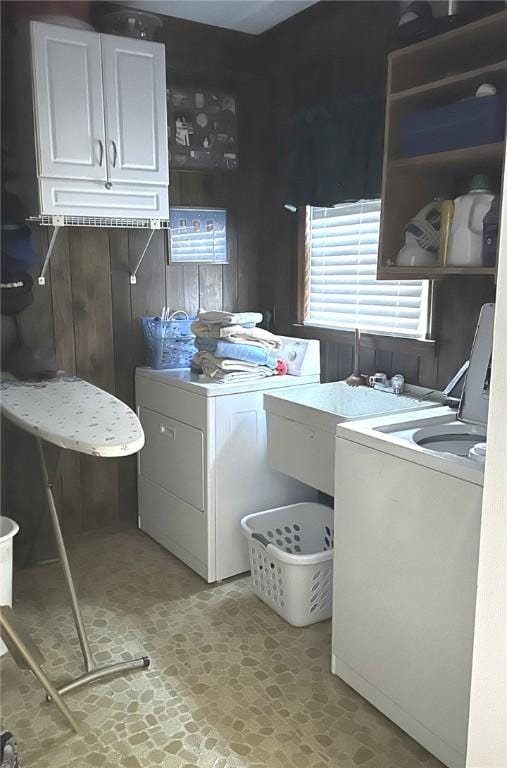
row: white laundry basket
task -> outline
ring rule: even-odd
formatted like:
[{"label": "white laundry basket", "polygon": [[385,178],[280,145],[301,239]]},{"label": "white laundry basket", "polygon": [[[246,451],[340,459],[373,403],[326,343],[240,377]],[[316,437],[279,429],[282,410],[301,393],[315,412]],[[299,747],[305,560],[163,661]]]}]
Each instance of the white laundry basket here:
[{"label": "white laundry basket", "polygon": [[[0,516],[0,605],[5,606],[12,606],[12,574],[13,552],[13,539],[19,529],[19,525],[8,517]],[[0,640],[0,656],[6,653],[7,649],[2,640]]]},{"label": "white laundry basket", "polygon": [[256,595],[276,611],[281,617],[294,626],[305,626],[330,618],[332,611],[333,549],[334,543],[333,510],[325,505],[314,503],[299,503],[245,516],[241,521],[242,531],[248,541],[253,587]]}]

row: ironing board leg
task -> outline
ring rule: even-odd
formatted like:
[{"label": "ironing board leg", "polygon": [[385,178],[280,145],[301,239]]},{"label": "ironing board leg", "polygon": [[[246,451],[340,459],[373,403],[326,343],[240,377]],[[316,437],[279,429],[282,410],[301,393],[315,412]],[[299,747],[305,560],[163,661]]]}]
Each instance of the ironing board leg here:
[{"label": "ironing board leg", "polygon": [[[39,455],[44,487],[57,548],[71,600],[72,610],[77,632],[87,671],[90,671],[94,666],[93,658],[89,646],[87,635],[78,601],[61,529],[58,517],[53,494],[53,482],[50,481],[43,447],[41,439],[37,439]],[[58,462],[57,471],[59,470],[60,462]]]},{"label": "ironing board leg", "polygon": [[78,601],[55,503],[52,488],[60,467],[60,461],[58,461],[55,477],[52,482],[49,477],[43,446],[41,439],[37,439],[38,450],[44,486],[57,547],[71,601],[73,615],[86,669],[86,673],[60,688],[58,693],[63,694],[82,686],[108,676],[131,670],[146,668],[150,666],[150,659],[146,656],[128,661],[115,663],[102,667],[96,667],[89,645],[87,634]]},{"label": "ironing board leg", "polygon": [[150,658],[146,656],[137,659],[121,662],[113,663],[107,666],[98,668],[88,672],[64,685],[59,689],[59,693],[62,695],[88,684],[119,673],[150,667]]},{"label": "ironing board leg", "polygon": [[10,622],[9,609],[3,608],[0,612],[0,625],[7,636],[27,666],[38,680],[46,691],[48,698],[52,699],[63,715],[67,720],[71,728],[77,733],[79,733],[79,727],[76,720],[59,693],[54,687],[47,677],[21,636],[17,632],[15,626]]}]

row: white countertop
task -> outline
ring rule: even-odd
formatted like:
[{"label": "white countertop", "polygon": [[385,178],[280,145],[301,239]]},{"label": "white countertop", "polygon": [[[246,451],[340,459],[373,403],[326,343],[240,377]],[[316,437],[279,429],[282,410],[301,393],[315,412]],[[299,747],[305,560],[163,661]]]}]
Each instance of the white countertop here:
[{"label": "white countertop", "polygon": [[137,452],[144,446],[144,434],[138,418],[127,405],[112,395],[79,378],[59,375],[57,378],[40,381],[20,381],[13,379],[3,379],[0,384],[0,395],[1,407],[5,417],[22,429],[37,437],[64,448],[87,454],[104,457],[115,457],[129,455]]},{"label": "white countertop", "polygon": [[273,390],[313,383],[320,383],[320,377],[316,375],[298,377],[289,375],[270,377],[256,380],[235,382],[226,384],[212,381],[206,376],[193,373],[188,369],[175,369],[157,370],[147,367],[138,367],[136,371],[136,377],[146,378],[164,384],[187,390],[205,397],[215,397],[221,395]]},{"label": "white countertop", "polygon": [[443,403],[441,393],[429,389],[408,385],[402,395],[396,395],[367,387],[352,387],[341,381],[301,387],[295,392],[270,393],[265,396],[265,410],[286,418],[304,423],[308,426],[320,429],[334,435],[338,423],[378,416],[391,412],[395,413],[426,408],[433,408]]}]

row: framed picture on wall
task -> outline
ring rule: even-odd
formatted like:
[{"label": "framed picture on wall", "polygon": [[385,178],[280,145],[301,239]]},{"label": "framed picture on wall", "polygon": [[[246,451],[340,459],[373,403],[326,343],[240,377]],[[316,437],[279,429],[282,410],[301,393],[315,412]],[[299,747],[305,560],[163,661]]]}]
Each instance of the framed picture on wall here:
[{"label": "framed picture on wall", "polygon": [[172,87],[167,89],[170,161],[171,168],[182,170],[211,170],[215,169],[234,170],[238,167],[237,104],[235,95],[214,90],[183,87]]},{"label": "framed picture on wall", "polygon": [[178,264],[186,263],[227,264],[229,261],[227,245],[227,221],[225,209],[170,207],[169,257],[169,263]]}]

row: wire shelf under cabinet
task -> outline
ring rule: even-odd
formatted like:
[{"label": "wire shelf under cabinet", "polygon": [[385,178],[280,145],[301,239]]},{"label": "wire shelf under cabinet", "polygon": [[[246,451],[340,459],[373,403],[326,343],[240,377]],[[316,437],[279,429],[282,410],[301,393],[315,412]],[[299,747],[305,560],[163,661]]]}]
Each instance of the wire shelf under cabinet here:
[{"label": "wire shelf under cabinet", "polygon": [[169,219],[150,218],[108,217],[84,216],[62,215],[41,214],[29,217],[27,221],[46,226],[84,227],[103,228],[153,229],[169,229]]},{"label": "wire shelf under cabinet", "polygon": [[37,280],[38,284],[42,286],[46,284],[46,273],[59,233],[63,227],[115,228],[130,229],[138,229],[148,231],[147,239],[140,256],[134,269],[130,274],[130,284],[135,285],[137,281],[136,276],[156,230],[169,230],[170,224],[169,219],[151,218],[106,217],[61,215],[42,214],[29,217],[27,221],[44,226],[50,226],[54,228],[40,274]]}]

